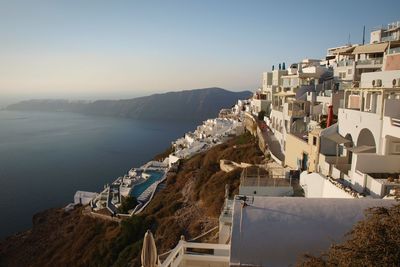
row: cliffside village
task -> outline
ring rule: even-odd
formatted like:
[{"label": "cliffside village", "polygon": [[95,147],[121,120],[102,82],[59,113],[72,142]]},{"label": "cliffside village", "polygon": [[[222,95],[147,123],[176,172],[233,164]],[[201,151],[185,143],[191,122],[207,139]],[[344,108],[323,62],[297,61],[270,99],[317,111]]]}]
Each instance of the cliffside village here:
[{"label": "cliffside village", "polygon": [[[232,136],[248,131],[257,138],[261,150],[265,155],[265,164],[261,165],[221,160],[220,164],[221,170],[228,172],[236,168],[243,168],[238,195],[230,196],[227,187],[225,204],[219,219],[219,244],[189,242],[182,239],[173,250],[158,256],[158,266],[285,266],[294,265],[297,259],[306,253],[317,254],[329,248],[332,243],[344,241],[345,235],[356,223],[364,218],[366,208],[393,205],[400,191],[400,21],[371,30],[369,44],[350,44],[327,49],[327,55],[322,59],[306,59],[287,65],[283,63],[275,65],[271,71],[262,73],[261,85],[250,99],[241,100],[231,109],[220,110],[219,118],[207,120],[192,133],[188,133],[173,143],[174,150],[160,165],[165,173],[172,172],[179,161],[223,142]],[[92,212],[106,206],[109,199],[104,195],[102,204],[91,196],[82,202],[92,204]],[[119,180],[117,192],[121,192],[127,178],[141,175],[137,172]],[[81,193],[77,192],[76,203],[82,203]],[[112,187],[108,185],[104,191],[108,196]],[[112,205],[120,205],[117,196]],[[201,254],[197,249],[203,249],[209,252]],[[130,188],[134,191],[134,183],[129,183]],[[146,173],[145,168],[141,168],[141,173]],[[162,179],[154,182],[161,185]]]}]

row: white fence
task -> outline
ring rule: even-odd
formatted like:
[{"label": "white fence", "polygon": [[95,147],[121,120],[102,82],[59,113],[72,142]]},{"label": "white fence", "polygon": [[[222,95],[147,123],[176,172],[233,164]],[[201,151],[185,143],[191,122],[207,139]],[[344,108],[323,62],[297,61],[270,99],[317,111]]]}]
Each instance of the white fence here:
[{"label": "white fence", "polygon": [[[187,267],[194,266],[200,266],[198,265],[211,267],[218,266],[229,266],[229,259],[230,245],[220,244],[203,243],[199,243],[187,242],[181,239],[178,244],[171,252],[164,262],[159,266],[164,267],[178,267],[183,266]],[[211,251],[208,253],[200,253],[192,251],[193,249],[202,250],[206,250]]]}]

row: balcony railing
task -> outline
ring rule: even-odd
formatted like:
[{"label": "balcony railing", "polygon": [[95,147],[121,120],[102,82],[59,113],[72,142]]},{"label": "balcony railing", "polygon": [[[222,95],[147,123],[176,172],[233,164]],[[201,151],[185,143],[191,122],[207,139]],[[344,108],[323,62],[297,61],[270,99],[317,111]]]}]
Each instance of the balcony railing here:
[{"label": "balcony railing", "polygon": [[302,117],[306,115],[306,112],[303,110],[288,110],[288,116],[297,117]]},{"label": "balcony railing", "polygon": [[[196,266],[208,266],[212,267],[223,266],[229,266],[229,259],[230,245],[220,244],[203,243],[199,243],[187,242],[181,239],[178,244],[171,252],[165,261],[159,266],[162,267],[180,267],[187,266],[185,267]],[[196,249],[202,251],[206,250],[210,253],[203,253],[195,252]],[[186,263],[186,261],[190,261],[190,264]]]},{"label": "balcony railing", "polygon": [[381,65],[383,62],[383,58],[373,58],[375,59],[371,59],[361,60],[357,61],[357,65]]},{"label": "balcony railing", "polygon": [[393,54],[400,53],[400,47],[395,47],[397,48],[392,48],[388,50],[388,54]]},{"label": "balcony railing", "polygon": [[400,39],[399,38],[398,36],[391,35],[389,36],[383,37],[381,38],[382,42],[396,41]]},{"label": "balcony railing", "polygon": [[279,106],[275,105],[271,108],[274,110],[282,112],[283,110],[283,106]]},{"label": "balcony railing", "polygon": [[339,61],[337,64],[338,67],[350,66],[353,65],[354,61],[352,60],[342,60],[344,61]]},{"label": "balcony railing", "polygon": [[285,177],[276,178],[262,177],[242,177],[241,180],[240,187],[286,187],[291,186],[291,180],[289,179],[285,179]]}]

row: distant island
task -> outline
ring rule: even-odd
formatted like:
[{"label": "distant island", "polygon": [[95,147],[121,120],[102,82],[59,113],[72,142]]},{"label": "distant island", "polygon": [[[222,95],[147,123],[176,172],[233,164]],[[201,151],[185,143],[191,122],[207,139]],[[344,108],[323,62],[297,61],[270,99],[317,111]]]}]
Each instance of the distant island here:
[{"label": "distant island", "polygon": [[235,104],[237,100],[249,98],[252,94],[250,91],[234,92],[220,88],[214,87],[210,88],[188,90],[158,94],[130,99],[118,100],[100,100],[91,102],[85,101],[74,101],[49,99],[29,100],[10,105],[5,109],[9,110],[30,111],[63,112],[74,112],[92,115],[113,116],[137,119],[172,120],[203,120],[211,117],[215,117],[222,108],[228,108]]}]

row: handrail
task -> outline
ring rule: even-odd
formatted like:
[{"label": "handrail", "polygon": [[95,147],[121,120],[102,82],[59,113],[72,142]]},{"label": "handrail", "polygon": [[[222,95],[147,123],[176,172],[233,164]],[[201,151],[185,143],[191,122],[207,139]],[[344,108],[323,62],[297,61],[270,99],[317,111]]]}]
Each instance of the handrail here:
[{"label": "handrail", "polygon": [[[176,261],[176,260],[181,261],[184,255],[189,256],[195,256],[186,252],[186,249],[190,248],[191,249],[204,249],[221,250],[225,250],[229,251],[230,249],[230,245],[223,244],[203,243],[188,242],[184,240],[180,240],[178,244],[171,252],[167,258],[160,266],[163,267],[178,266],[178,264],[171,265]],[[213,257],[215,261],[229,261],[229,256],[217,256],[213,254],[204,254],[205,257],[206,256],[211,256]],[[196,255],[199,256],[203,256],[203,255]]]},{"label": "handrail", "polygon": [[371,58],[369,59],[359,60],[357,61],[357,65],[375,65],[379,64],[379,65],[383,63],[383,58]]},{"label": "handrail", "polygon": [[189,240],[190,241],[194,241],[204,236],[205,236],[210,233],[219,228],[219,226],[217,226],[213,228],[198,236]]},{"label": "handrail", "polygon": [[[209,230],[204,233],[200,234],[200,235],[189,240],[189,242],[194,241],[206,235],[219,228],[219,226],[217,226]],[[164,253],[159,255],[159,257],[161,257],[167,255],[173,251],[175,249],[172,249]]]}]

